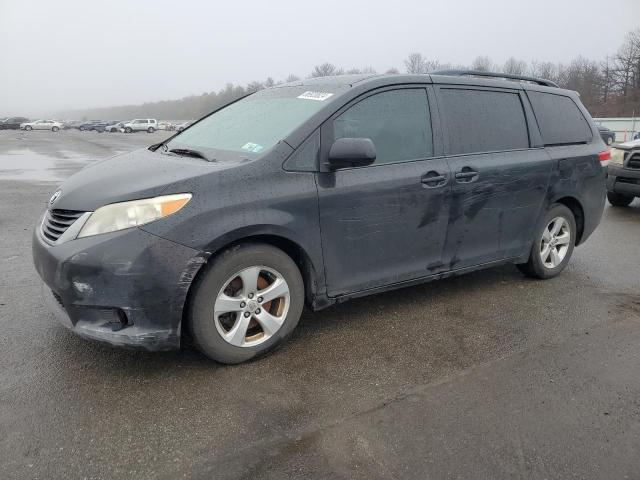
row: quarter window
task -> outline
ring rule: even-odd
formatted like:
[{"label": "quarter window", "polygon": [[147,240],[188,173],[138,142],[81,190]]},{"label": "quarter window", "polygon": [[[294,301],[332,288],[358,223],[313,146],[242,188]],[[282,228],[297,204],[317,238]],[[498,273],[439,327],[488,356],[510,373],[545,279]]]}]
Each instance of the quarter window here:
[{"label": "quarter window", "polygon": [[571,98],[566,96],[532,91],[528,93],[541,133],[544,144],[549,145],[580,143],[589,142],[593,137],[591,129],[584,116]]},{"label": "quarter window", "polygon": [[493,91],[487,90],[472,90],[443,88],[440,95],[444,117],[444,126],[445,136],[448,140],[449,150],[450,155],[522,149],[529,147],[528,129],[521,100],[517,93]]},{"label": "quarter window", "polygon": [[433,143],[427,95],[425,89],[400,89],[376,94],[366,98],[353,106],[336,118],[333,123],[334,138],[368,138],[372,140],[376,148],[377,157],[374,164],[383,164],[416,159],[422,159],[433,156]]}]

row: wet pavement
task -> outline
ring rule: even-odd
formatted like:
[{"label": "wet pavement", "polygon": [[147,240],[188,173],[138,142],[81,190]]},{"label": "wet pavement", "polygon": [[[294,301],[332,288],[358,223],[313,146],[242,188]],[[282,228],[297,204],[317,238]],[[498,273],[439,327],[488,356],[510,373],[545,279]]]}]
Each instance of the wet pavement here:
[{"label": "wet pavement", "polygon": [[550,281],[533,281],[508,266],[356,300],[316,313],[306,312],[287,345],[264,359],[233,367],[218,366],[192,350],[159,354],[113,349],[82,340],[58,325],[43,305],[38,278],[30,261],[30,232],[59,180],[92,161],[159,141],[164,134],[107,134],[72,132],[0,132],[0,327],[0,478],[323,478],[594,478],[639,478],[640,461],[640,200],[627,209],[607,207],[601,226],[584,246],[578,247],[565,273]]}]

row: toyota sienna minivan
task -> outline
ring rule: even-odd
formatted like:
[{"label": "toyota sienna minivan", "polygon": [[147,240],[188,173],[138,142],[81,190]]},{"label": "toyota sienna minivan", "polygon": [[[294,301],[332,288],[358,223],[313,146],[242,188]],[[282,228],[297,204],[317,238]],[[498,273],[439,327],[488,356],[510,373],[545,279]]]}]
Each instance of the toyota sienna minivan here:
[{"label": "toyota sienna minivan", "polygon": [[76,173],[56,190],[33,235],[34,264],[45,285],[45,296],[63,324],[81,336],[113,344],[157,350],[176,348],[187,334],[204,354],[223,363],[237,363],[259,356],[279,345],[296,327],[304,305],[314,311],[348,299],[512,262],[526,275],[546,280],[563,271],[575,247],[585,242],[600,222],[605,200],[605,168],[610,156],[596,126],[576,94],[540,79],[461,71],[441,74],[325,77],[274,87],[249,95],[212,113],[160,144],[98,162]]}]

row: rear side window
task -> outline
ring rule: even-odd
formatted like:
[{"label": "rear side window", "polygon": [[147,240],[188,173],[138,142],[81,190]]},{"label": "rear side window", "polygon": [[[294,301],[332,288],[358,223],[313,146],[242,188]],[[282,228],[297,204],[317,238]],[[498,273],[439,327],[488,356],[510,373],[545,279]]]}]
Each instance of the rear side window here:
[{"label": "rear side window", "polygon": [[528,93],[541,133],[544,144],[549,145],[580,143],[589,142],[593,137],[591,129],[585,118],[573,100],[566,96],[532,91]]},{"label": "rear side window", "polygon": [[445,137],[448,138],[449,151],[451,155],[522,149],[529,147],[528,129],[522,103],[517,93],[482,90],[448,89],[443,87],[440,94],[444,119]]},{"label": "rear side window", "polygon": [[409,160],[422,159],[433,156],[433,144],[427,96],[425,89],[401,89],[399,90],[387,91],[370,96],[354,105],[334,120],[334,138],[371,138],[376,148],[377,157],[374,164],[383,164]]}]

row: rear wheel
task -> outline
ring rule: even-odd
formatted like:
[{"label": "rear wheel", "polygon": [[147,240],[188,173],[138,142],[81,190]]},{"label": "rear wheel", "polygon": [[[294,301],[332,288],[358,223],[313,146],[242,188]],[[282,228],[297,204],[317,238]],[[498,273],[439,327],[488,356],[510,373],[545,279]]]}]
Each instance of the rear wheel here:
[{"label": "rear wheel", "polygon": [[28,125],[25,127],[26,132],[27,131],[31,131],[32,129],[32,127]]},{"label": "rear wheel", "polygon": [[554,204],[547,212],[536,231],[528,262],[517,266],[523,273],[534,278],[545,279],[552,278],[562,272],[571,257],[575,244],[577,231],[575,219],[571,210],[564,205]]},{"label": "rear wheel", "polygon": [[149,127],[147,130],[148,133],[152,133],[156,130],[152,127]]},{"label": "rear wheel", "polygon": [[59,131],[59,127],[55,126],[53,126],[52,129],[53,132],[55,132]]},{"label": "rear wheel", "polygon": [[630,205],[633,201],[635,197],[634,196],[624,195],[613,192],[607,192],[607,198],[610,204],[614,206],[621,207],[626,207]]},{"label": "rear wheel", "polygon": [[131,127],[126,127],[125,130],[126,133],[132,133],[132,131]]},{"label": "rear wheel", "polygon": [[281,344],[291,333],[299,321],[304,301],[304,287],[300,271],[291,258],[281,250],[267,244],[247,244],[233,247],[219,255],[196,285],[189,311],[188,324],[195,344],[207,356],[222,363],[233,364],[249,360],[264,354]]}]

